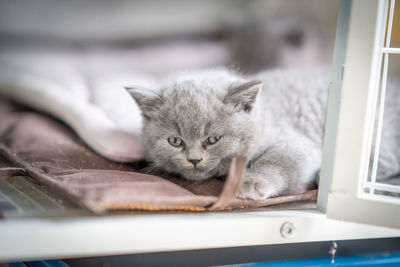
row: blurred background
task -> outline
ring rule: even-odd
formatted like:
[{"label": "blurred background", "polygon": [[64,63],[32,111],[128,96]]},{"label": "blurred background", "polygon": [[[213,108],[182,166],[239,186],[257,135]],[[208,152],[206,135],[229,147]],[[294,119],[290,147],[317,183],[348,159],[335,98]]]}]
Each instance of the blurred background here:
[{"label": "blurred background", "polygon": [[332,60],[338,1],[325,0],[227,0],[179,1],[175,0],[141,1],[117,0],[113,1],[99,0],[72,0],[68,1],[40,0],[21,1],[9,0],[0,0],[0,60],[1,64],[57,75],[75,70],[98,74],[112,72],[135,71],[156,74],[177,70],[218,66],[227,66],[245,73],[253,73],[265,68],[282,67],[295,67],[329,65]]}]

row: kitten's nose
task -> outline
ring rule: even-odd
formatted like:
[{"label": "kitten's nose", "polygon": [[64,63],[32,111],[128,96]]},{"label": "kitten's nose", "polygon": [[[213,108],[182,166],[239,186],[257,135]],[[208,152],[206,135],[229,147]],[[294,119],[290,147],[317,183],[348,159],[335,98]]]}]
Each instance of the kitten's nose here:
[{"label": "kitten's nose", "polygon": [[196,165],[202,161],[202,159],[188,159],[189,163],[190,161],[196,168]]}]

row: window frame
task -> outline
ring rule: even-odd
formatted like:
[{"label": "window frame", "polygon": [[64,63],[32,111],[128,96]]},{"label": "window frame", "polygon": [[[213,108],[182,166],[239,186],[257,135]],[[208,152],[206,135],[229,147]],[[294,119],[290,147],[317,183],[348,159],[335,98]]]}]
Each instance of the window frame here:
[{"label": "window frame", "polygon": [[321,172],[321,183],[319,189],[318,208],[326,213],[328,218],[400,228],[400,203],[397,199],[379,198],[370,199],[362,193],[362,182],[368,170],[374,126],[376,104],[378,100],[379,82],[382,58],[382,49],[385,35],[384,31],[388,7],[388,0],[355,0],[349,1],[341,0],[340,14],[335,47],[335,59],[333,69],[331,93],[329,100],[328,114],[324,144],[323,162]]}]

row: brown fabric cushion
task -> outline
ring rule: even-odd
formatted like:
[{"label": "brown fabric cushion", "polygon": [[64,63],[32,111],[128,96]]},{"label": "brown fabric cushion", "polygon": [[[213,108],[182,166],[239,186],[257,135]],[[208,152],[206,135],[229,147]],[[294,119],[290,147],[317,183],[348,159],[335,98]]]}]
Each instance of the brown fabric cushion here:
[{"label": "brown fabric cushion", "polygon": [[316,198],[316,191],[310,191],[294,196],[284,196],[263,201],[256,201],[244,200],[234,198],[247,162],[244,158],[234,159],[227,179],[215,178],[200,182],[194,182],[163,173],[156,175],[145,174],[138,172],[144,167],[142,163],[124,164],[110,161],[100,156],[84,145],[72,131],[60,122],[43,114],[35,112],[8,102],[0,101],[0,153],[20,168],[14,169],[6,168],[0,171],[0,178],[18,173],[28,175],[49,186],[68,197],[74,201],[98,214],[102,214],[117,210],[187,210],[196,211],[265,206],[278,203]]}]

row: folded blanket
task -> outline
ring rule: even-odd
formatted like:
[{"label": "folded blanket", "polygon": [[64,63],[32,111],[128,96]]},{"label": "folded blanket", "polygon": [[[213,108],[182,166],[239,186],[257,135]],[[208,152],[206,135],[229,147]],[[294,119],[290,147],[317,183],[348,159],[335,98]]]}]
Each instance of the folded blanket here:
[{"label": "folded blanket", "polygon": [[113,211],[140,210],[184,210],[197,211],[266,206],[279,203],[316,199],[316,191],[309,191],[299,195],[278,197],[260,201],[243,200],[235,198],[246,164],[246,159],[242,158],[234,159],[227,179],[215,178],[200,182],[190,181],[166,174],[153,175],[137,172],[141,167],[139,163],[131,164],[123,164],[108,160],[88,148],[71,130],[52,118],[5,101],[0,101],[0,154],[14,164],[16,168],[0,168],[0,179],[9,177],[15,174],[29,176],[50,187],[80,205],[98,214],[104,214]]},{"label": "folded blanket", "polygon": [[[52,115],[63,121],[76,131],[76,132],[90,147],[103,156],[116,161],[126,162],[140,160],[144,154],[143,148],[140,142],[141,119],[139,110],[134,102],[127,93],[123,90],[123,84],[113,83],[109,81],[104,83],[104,86],[109,86],[108,90],[104,90],[104,87],[99,87],[95,94],[92,96],[96,102],[91,102],[84,96],[88,95],[89,87],[84,88],[76,93],[77,86],[70,85],[59,80],[54,80],[26,72],[9,72],[7,73],[3,70],[0,74],[0,94],[19,102]],[[70,80],[75,79],[70,76]]]}]

